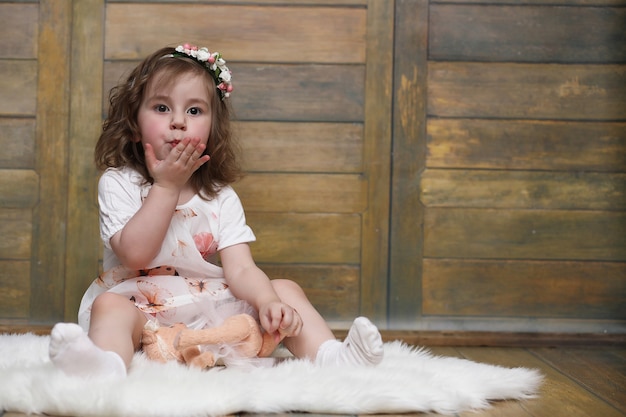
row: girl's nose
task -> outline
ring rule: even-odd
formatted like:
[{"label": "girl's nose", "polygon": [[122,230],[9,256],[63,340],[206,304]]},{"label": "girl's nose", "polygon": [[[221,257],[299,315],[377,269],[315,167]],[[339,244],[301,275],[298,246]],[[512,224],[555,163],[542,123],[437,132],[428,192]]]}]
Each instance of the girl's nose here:
[{"label": "girl's nose", "polygon": [[186,118],[184,114],[177,114],[176,112],[172,112],[172,117],[171,121],[170,126],[171,129],[175,129],[186,130]]}]

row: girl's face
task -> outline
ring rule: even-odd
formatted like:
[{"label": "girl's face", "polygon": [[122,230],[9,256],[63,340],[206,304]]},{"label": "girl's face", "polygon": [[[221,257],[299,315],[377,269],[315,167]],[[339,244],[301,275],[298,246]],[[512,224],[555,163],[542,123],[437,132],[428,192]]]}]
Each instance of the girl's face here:
[{"label": "girl's face", "polygon": [[135,139],[145,145],[147,143],[151,144],[158,160],[163,160],[180,141],[185,138],[199,138],[203,144],[207,144],[210,131],[212,118],[208,82],[205,77],[191,73],[183,73],[170,83],[164,85],[158,76],[154,77],[147,86],[137,115],[141,138]]}]

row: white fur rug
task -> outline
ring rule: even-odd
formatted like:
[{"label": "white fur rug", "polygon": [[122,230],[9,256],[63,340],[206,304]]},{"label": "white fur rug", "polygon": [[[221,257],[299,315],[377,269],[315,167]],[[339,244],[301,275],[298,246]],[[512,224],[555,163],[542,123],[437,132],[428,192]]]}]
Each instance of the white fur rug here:
[{"label": "white fur rug", "polygon": [[251,369],[225,368],[201,371],[186,368],[175,363],[161,364],[150,362],[139,353],[135,357],[129,375],[125,380],[114,382],[72,378],[55,369],[47,358],[48,336],[2,334],[0,338],[0,410],[68,416],[215,416],[241,412],[267,413],[296,411],[316,413],[353,414],[420,412],[432,411],[444,414],[489,407],[489,400],[530,398],[535,395],[542,378],[538,371],[521,368],[510,369],[453,358],[433,356],[425,350],[412,348],[399,342],[385,343],[385,360],[377,367],[318,368],[306,361],[289,359],[271,367],[262,367]]}]

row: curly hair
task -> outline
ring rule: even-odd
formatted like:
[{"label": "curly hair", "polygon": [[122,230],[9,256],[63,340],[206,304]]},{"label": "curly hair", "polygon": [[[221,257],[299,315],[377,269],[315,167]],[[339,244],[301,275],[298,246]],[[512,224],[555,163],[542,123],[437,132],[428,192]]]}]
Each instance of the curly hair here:
[{"label": "curly hair", "polygon": [[153,183],[153,179],[150,175],[146,166],[142,142],[135,140],[141,136],[137,120],[138,111],[148,84],[158,73],[160,82],[167,83],[174,82],[180,75],[189,73],[206,77],[207,85],[215,87],[209,92],[212,117],[211,129],[204,154],[210,155],[210,160],[195,171],[190,180],[195,192],[205,199],[212,199],[223,186],[230,184],[241,178],[242,170],[239,161],[240,149],[233,136],[230,123],[232,110],[227,100],[222,100],[212,77],[196,60],[185,58],[162,59],[173,52],[175,48],[165,47],[155,52],[143,60],[130,74],[127,79],[111,89],[109,100],[110,104],[108,115],[103,124],[103,129],[95,148],[95,162],[98,169],[104,170],[110,167],[132,167],[142,175],[147,183]]}]

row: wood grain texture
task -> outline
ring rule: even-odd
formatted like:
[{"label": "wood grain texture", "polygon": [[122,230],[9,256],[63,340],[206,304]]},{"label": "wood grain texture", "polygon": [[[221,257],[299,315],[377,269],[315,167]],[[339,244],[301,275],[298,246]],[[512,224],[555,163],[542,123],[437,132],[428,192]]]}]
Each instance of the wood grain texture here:
[{"label": "wood grain texture", "polygon": [[622,211],[626,210],[626,173],[551,172],[472,170],[461,170],[427,169],[423,173],[420,183],[422,204],[429,207],[466,207],[530,209],[599,210]]},{"label": "wood grain texture", "polygon": [[33,116],[36,110],[37,94],[37,64],[35,60],[12,60],[0,59],[0,87],[0,97],[6,98],[0,101],[0,114],[14,116]]},{"label": "wood grain texture", "polygon": [[[626,8],[577,7],[540,5],[523,7],[498,4],[489,5],[433,4],[430,9],[429,40],[429,58],[433,60],[451,61],[478,61],[576,63],[624,63],[626,59]],[[595,29],[591,30],[579,30],[583,26]]]},{"label": "wood grain texture", "polygon": [[439,119],[433,118],[428,120],[428,154],[426,163],[429,167],[452,168],[477,168],[523,170],[626,172],[626,122],[569,122],[526,120]]},{"label": "wood grain texture", "polygon": [[393,58],[394,9],[395,3],[391,1],[382,2],[374,0],[369,0],[368,6],[367,54],[365,90],[364,173],[368,181],[368,206],[362,217],[362,229],[360,238],[362,275],[361,280],[361,314],[369,317],[380,326],[386,323],[388,300],[388,288],[386,279],[380,279],[387,275],[389,263],[389,223],[390,175],[391,163],[393,82],[390,76],[388,64]]},{"label": "wood grain texture", "polygon": [[242,201],[246,211],[257,212],[327,213],[359,213],[365,210],[367,203],[367,183],[361,175],[297,174],[250,174],[234,186]]},{"label": "wood grain texture", "polygon": [[395,49],[393,126],[391,186],[389,276],[389,311],[388,323],[391,328],[409,328],[421,311],[421,288],[423,233],[423,208],[420,202],[419,178],[425,165],[426,155],[426,113],[426,77],[428,41],[428,0],[405,0],[396,2],[394,48]]},{"label": "wood grain texture", "polygon": [[330,123],[326,122],[312,123],[259,121],[236,122],[235,131],[242,145],[244,158],[244,166],[247,172],[291,172],[314,173],[361,173],[363,165],[363,123]]},{"label": "wood grain texture", "polygon": [[69,127],[68,215],[66,248],[67,254],[66,261],[64,319],[73,321],[77,315],[81,299],[86,288],[98,274],[100,253],[97,243],[100,239],[97,204],[97,186],[98,174],[93,162],[94,147],[101,131],[102,74],[103,70],[102,65],[94,66],[92,63],[100,61],[103,54],[103,26],[104,0],[85,0],[73,3],[72,17],[71,74],[70,122]]},{"label": "wood grain texture", "polygon": [[4,150],[0,154],[0,167],[4,168],[27,169],[33,169],[35,166],[35,118],[6,118],[0,118],[0,147]]},{"label": "wood grain texture", "polygon": [[[229,5],[219,4],[210,5],[190,4],[119,4],[111,3],[106,6],[105,38],[105,58],[129,60],[142,58],[162,46],[168,45],[173,46],[186,42],[207,46],[212,50],[227,52],[225,60],[265,63],[276,62],[341,63],[356,64],[365,62],[366,9],[357,7],[284,7],[280,6],[266,7],[238,4]],[[137,21],[142,22],[141,30],[137,30]],[[278,76],[273,80],[281,80]]]},{"label": "wood grain texture", "polygon": [[626,363],[623,356],[624,350],[586,349],[582,348],[565,350],[542,348],[534,348],[532,353],[556,368],[562,369],[563,374],[576,381],[582,386],[595,393],[608,403],[626,415],[626,393],[623,389],[626,385]]},{"label": "wood grain texture", "polygon": [[34,59],[37,57],[38,47],[37,41],[38,37],[38,4],[20,4],[4,2],[0,4],[0,39],[4,40],[0,46],[0,59],[6,58],[19,59]]},{"label": "wood grain texture", "polygon": [[431,208],[425,212],[425,232],[424,257],[445,258],[514,259],[549,259],[626,261],[626,212],[571,211],[551,210],[518,210],[439,208]]},{"label": "wood grain texture", "polygon": [[28,208],[0,208],[0,236],[3,236],[0,240],[0,259],[13,260],[22,260],[29,259],[31,254],[31,250],[33,226],[33,218],[32,211]]},{"label": "wood grain texture", "polygon": [[36,166],[40,179],[40,203],[34,211],[33,245],[31,279],[31,312],[30,319],[34,322],[45,322],[62,320],[64,316],[64,289],[66,253],[65,249],[66,235],[68,176],[68,145],[70,97],[70,48],[72,5],[71,0],[42,0],[39,5],[40,15],[39,45],[37,67],[38,72],[37,93],[37,126],[36,133],[37,159]]},{"label": "wood grain texture", "polygon": [[30,264],[29,260],[0,260],[0,317],[13,319],[20,318],[25,319],[29,317],[29,313],[30,307],[29,303],[30,289]]},{"label": "wood grain texture", "polygon": [[359,238],[361,234],[361,216],[354,214],[286,213],[271,213],[249,212],[247,216],[248,222],[257,236],[257,241],[251,245],[254,258],[260,263],[315,263],[356,264],[360,263],[360,247]]},{"label": "wood grain texture", "polygon": [[626,296],[626,262],[604,263],[599,262],[515,261],[461,260],[455,259],[425,259],[423,277],[423,313],[428,315],[540,317],[626,320],[626,311],[622,302]]},{"label": "wood grain texture", "polygon": [[[529,351],[518,349],[510,349],[502,350],[491,348],[458,348],[459,352],[466,358],[475,361],[494,364],[509,367],[519,366],[538,369],[544,374],[544,382],[540,389],[538,399],[523,402],[523,409],[531,416],[557,416],[561,415],[575,417],[601,416],[606,417],[620,417],[624,414],[593,394],[590,394],[585,388],[573,381],[561,372],[562,368],[556,369],[546,363]],[[462,417],[469,417],[471,413],[465,413]]]},{"label": "wood grain texture", "polygon": [[583,120],[609,121],[626,119],[626,65],[576,65],[497,63],[445,62],[430,61],[428,71],[428,112],[429,116],[532,119],[541,120],[553,119],[578,121]]},{"label": "wood grain texture", "polygon": [[3,197],[0,200],[0,208],[19,208],[30,209],[38,202],[39,182],[39,178],[34,170],[4,169],[0,169],[0,195]]}]

